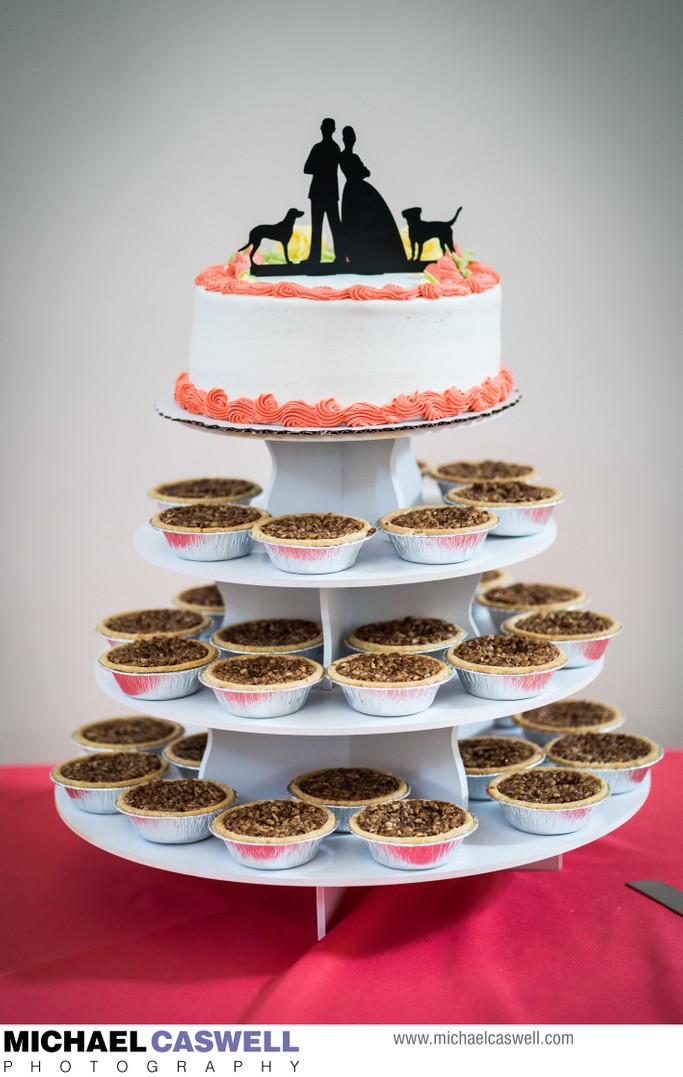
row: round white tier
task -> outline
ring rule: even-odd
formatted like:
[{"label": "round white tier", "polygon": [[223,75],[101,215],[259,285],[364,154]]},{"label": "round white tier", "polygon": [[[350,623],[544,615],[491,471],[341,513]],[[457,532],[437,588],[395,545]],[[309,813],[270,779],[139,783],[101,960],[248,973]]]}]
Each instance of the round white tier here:
[{"label": "round white tier", "polygon": [[650,779],[649,775],[636,791],[611,797],[594,811],[587,825],[575,833],[555,836],[530,835],[517,830],[507,824],[498,805],[491,802],[472,802],[470,809],[480,821],[477,831],[457,848],[451,860],[440,868],[422,871],[402,871],[383,867],[372,860],[362,841],[350,835],[333,835],[324,841],[316,857],[308,864],[295,869],[276,871],[249,869],[234,862],[219,839],[213,838],[193,844],[165,845],[151,843],[138,836],[127,819],[122,816],[88,814],[75,807],[65,789],[56,789],[57,810],[65,823],[80,836],[94,845],[122,858],[173,872],[233,882],[298,886],[376,886],[429,881],[484,873],[523,866],[565,853],[594,841],[622,825],[641,808],[649,793]]},{"label": "round white tier", "polygon": [[371,586],[392,586],[427,582],[473,575],[519,563],[544,551],[554,542],[557,530],[555,521],[551,519],[538,534],[516,538],[489,536],[476,557],[460,563],[443,565],[425,565],[401,560],[387,536],[379,534],[365,543],[355,564],[342,572],[313,575],[289,573],[276,569],[271,563],[265,550],[259,545],[248,556],[231,560],[205,562],[182,559],[172,552],[163,535],[145,522],[134,534],[134,549],[146,561],[169,571],[204,579],[252,586],[331,589]]},{"label": "round white tier", "polygon": [[439,690],[434,704],[422,713],[401,717],[374,717],[357,712],[347,705],[337,685],[330,690],[320,687],[313,688],[306,704],[300,711],[284,717],[267,719],[248,719],[229,715],[216,700],[210,689],[203,687],[193,695],[173,700],[153,701],[141,700],[123,693],[106,671],[96,663],[95,677],[99,687],[117,703],[144,713],[191,725],[217,729],[260,734],[306,736],[332,736],[386,734],[459,726],[493,720],[526,710],[530,710],[575,694],[595,679],[603,668],[603,659],[588,666],[556,672],[550,682],[549,688],[530,700],[502,701],[481,699],[465,692],[456,675]]}]

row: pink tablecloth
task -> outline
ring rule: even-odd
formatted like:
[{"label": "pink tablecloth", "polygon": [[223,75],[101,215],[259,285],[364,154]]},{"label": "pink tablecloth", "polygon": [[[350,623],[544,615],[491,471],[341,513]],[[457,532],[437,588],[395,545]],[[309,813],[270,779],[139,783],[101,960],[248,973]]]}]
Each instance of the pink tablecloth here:
[{"label": "pink tablecloth", "polygon": [[623,885],[630,879],[660,879],[683,888],[680,848],[683,753],[670,751],[653,773],[653,791],[643,810],[613,835],[566,855],[562,872],[511,871],[463,879],[349,891],[338,923],[320,943],[314,938],[313,890],[232,884],[175,875],[118,859],[83,842],[58,819],[46,767],[4,768],[0,788],[3,806],[2,1012],[5,1023],[441,1023],[671,1023],[683,1020],[683,921],[679,916]]}]

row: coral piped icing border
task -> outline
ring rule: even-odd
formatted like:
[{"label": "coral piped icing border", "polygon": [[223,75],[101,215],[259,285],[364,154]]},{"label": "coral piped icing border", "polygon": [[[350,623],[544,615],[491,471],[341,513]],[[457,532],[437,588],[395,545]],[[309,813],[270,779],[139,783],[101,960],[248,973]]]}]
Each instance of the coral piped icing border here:
[{"label": "coral piped icing border", "polygon": [[441,392],[426,391],[396,396],[384,407],[361,401],[343,408],[333,397],[312,404],[302,400],[288,401],[280,405],[272,394],[263,394],[255,399],[242,397],[231,400],[222,388],[199,389],[192,383],[187,372],[181,374],[175,383],[174,401],[191,414],[242,425],[257,425],[317,428],[381,426],[421,420],[434,421],[450,418],[468,412],[482,412],[506,400],[514,385],[512,373],[502,366],[497,375],[466,391],[453,387]]},{"label": "coral piped icing border", "polygon": [[[249,278],[250,261],[248,255],[238,253],[225,265],[211,266],[197,276],[194,283],[209,292],[250,296],[266,296],[324,301],[339,300],[365,301],[376,300],[403,300],[426,299],[431,300],[480,293],[496,286],[500,280],[498,273],[482,263],[474,261],[468,263],[465,277],[448,254],[426,268],[432,279],[426,278],[408,289],[396,284],[387,284],[380,288],[364,283],[342,288],[334,288],[324,285],[308,287],[291,280],[272,282],[262,279]],[[285,275],[288,268],[284,264],[281,269]]]}]

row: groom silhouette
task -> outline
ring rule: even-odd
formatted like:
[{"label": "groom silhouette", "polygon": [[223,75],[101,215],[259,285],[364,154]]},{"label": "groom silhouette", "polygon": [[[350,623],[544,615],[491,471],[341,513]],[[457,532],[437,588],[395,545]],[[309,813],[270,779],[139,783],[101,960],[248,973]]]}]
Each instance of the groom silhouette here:
[{"label": "groom silhouette", "polygon": [[341,228],[338,205],[339,195],[337,173],[341,151],[333,136],[335,129],[335,120],[326,117],[321,124],[322,140],[314,145],[310,152],[303,171],[313,176],[309,192],[309,197],[311,204],[311,220],[312,228],[310,253],[306,261],[312,263],[320,263],[321,259],[323,217],[327,216],[333,240],[335,252],[335,261],[339,264],[344,261],[341,242]]}]

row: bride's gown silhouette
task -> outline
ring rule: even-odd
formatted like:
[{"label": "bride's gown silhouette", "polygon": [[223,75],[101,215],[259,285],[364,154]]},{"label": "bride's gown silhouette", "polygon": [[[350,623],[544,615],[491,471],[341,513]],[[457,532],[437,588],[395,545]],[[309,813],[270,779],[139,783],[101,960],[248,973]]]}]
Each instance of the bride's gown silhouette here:
[{"label": "bride's gown silhouette", "polygon": [[370,173],[353,149],[356,134],[348,127],[343,130],[344,150],[340,153],[339,164],[346,180],[342,196],[341,217],[344,252],[352,268],[361,272],[382,272],[406,264],[406,253],[396,224],[389,208],[379,193],[367,180]]}]

